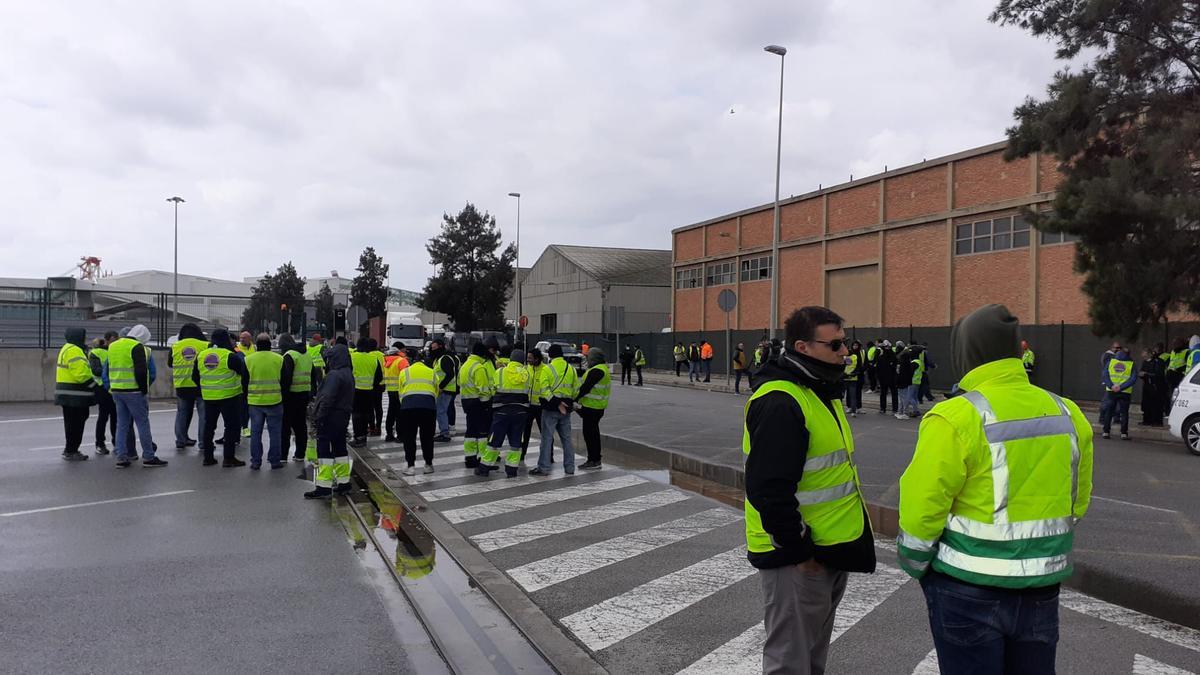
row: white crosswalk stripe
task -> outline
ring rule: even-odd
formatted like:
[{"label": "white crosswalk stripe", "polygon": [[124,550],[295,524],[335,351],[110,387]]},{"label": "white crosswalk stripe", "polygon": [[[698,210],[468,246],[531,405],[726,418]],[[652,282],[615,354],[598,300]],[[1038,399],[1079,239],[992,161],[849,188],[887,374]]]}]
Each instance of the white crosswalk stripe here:
[{"label": "white crosswalk stripe", "polygon": [[[428,501],[435,501],[473,495],[558,480],[572,477],[564,473],[553,474],[547,477],[539,476],[521,476],[513,478],[508,478],[504,475],[503,470],[499,470],[498,475],[494,473],[491,479],[478,482],[427,491],[422,493],[422,497]],[[592,473],[606,472],[599,470]]]},{"label": "white crosswalk stripe", "polygon": [[[436,482],[467,477],[474,475],[474,469],[463,466],[453,467],[448,467],[435,465],[435,473],[431,474],[425,474],[419,473],[413,476],[401,476],[403,481],[414,487],[421,486]],[[402,468],[402,465],[395,468]],[[423,467],[422,463],[419,467]]]},{"label": "white crosswalk stripe", "polygon": [[561,623],[570,630],[590,649],[598,651],[625,639],[750,576],[755,571],[746,561],[744,548],[739,547],[645,583],[625,593],[611,598],[562,618]]},{"label": "white crosswalk stripe", "polygon": [[[835,641],[899,589],[911,578],[903,571],[880,564],[874,574],[850,574],[845,592],[835,615],[831,641]],[[688,675],[749,674],[762,672],[762,652],[765,641],[765,627],[759,623],[680,672]]]},{"label": "white crosswalk stripe", "polygon": [[932,649],[925,657],[912,671],[912,675],[940,675],[940,670],[936,649]]},{"label": "white crosswalk stripe", "polygon": [[[528,591],[533,592],[576,577],[741,520],[741,515],[727,508],[718,507],[625,535],[609,539],[508,570],[508,575]],[[480,535],[473,539],[484,552],[509,545],[508,535],[535,523],[531,523]],[[561,531],[553,521],[561,517],[540,520],[542,530],[549,535]],[[580,514],[566,514],[568,524],[580,523]],[[677,493],[673,490],[651,494],[656,495]],[[613,518],[628,514],[623,512],[613,512]],[[494,540],[485,544],[490,536]],[[593,524],[589,522],[578,527]],[[624,503],[640,499],[635,498]],[[612,507],[595,507],[599,509]]]},{"label": "white crosswalk stripe", "polygon": [[687,500],[689,496],[676,490],[663,490],[607,504],[476,535],[472,539],[480,549],[486,552],[528,543],[535,540],[586,527],[670,504]]},{"label": "white crosswalk stripe", "polygon": [[608,479],[498,500],[474,506],[444,511],[442,515],[451,523],[460,523],[487,517],[504,514],[553,503],[646,483],[648,481],[637,476],[627,475]]}]

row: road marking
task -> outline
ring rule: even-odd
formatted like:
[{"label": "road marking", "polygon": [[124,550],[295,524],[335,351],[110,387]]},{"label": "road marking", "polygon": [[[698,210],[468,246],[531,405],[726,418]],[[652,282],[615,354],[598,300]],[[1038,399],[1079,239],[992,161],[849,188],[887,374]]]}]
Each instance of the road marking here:
[{"label": "road marking", "polygon": [[625,593],[611,598],[562,618],[560,623],[572,631],[583,644],[594,651],[599,651],[631,636],[754,574],[756,570],[747,563],[745,549],[740,546],[713,557],[643,584]]},{"label": "road marking", "polygon": [[[0,420],[0,424],[19,423],[46,421],[60,421],[63,419],[60,415],[55,417],[29,418],[6,420]],[[176,412],[174,408],[169,408],[171,409],[150,410],[149,414],[172,413]]]},{"label": "road marking", "polygon": [[[507,478],[500,469],[500,473],[499,477],[486,480],[422,492],[421,496],[428,501],[436,501],[474,495],[511,488],[563,479],[572,477],[564,473],[554,474],[548,477],[540,476],[526,476]],[[602,469],[591,473],[607,473],[610,469]]]},{"label": "road marking", "polygon": [[[412,486],[418,486],[429,483],[466,477],[474,475],[474,468],[458,467],[457,468],[441,469],[432,474],[423,474],[419,473],[413,476],[406,476],[400,475],[402,480]],[[397,468],[402,468],[399,463],[393,466]]]},{"label": "road marking", "polygon": [[[465,457],[465,453],[462,448],[450,448],[448,449],[435,449],[433,455],[435,459],[439,457],[449,457],[453,456],[461,458]],[[402,448],[401,450],[382,452],[376,452],[373,454],[382,459],[405,458],[405,453]],[[419,447],[415,451],[416,460],[422,461],[423,455]]]},{"label": "road marking", "polygon": [[1171,666],[1140,654],[1135,654],[1131,673],[1134,675],[1196,675],[1190,671]]},{"label": "road marking", "polygon": [[608,479],[493,501],[478,505],[445,511],[441,514],[451,523],[459,523],[508,513],[576,498],[634,486],[648,482],[647,480],[636,476],[627,475]]},{"label": "road marking", "polygon": [[1200,631],[1153,617],[1097,599],[1070,589],[1063,589],[1060,595],[1060,604],[1068,609],[1121,626],[1129,628],[1149,636],[1200,653]]},{"label": "road marking", "polygon": [[0,513],[0,517],[11,517],[39,513],[87,507],[108,504],[141,500],[153,498],[177,495],[195,492],[195,490],[188,489],[176,491],[158,493],[139,496],[98,501],[28,510],[4,513]]},{"label": "road marking", "polygon": [[692,495],[679,490],[667,489],[631,498],[542,519],[477,535],[470,538],[482,550],[487,552],[524,544],[549,536],[586,527],[640,512],[690,499]]},{"label": "road marking", "polygon": [[916,667],[912,672],[912,675],[939,675],[940,671],[936,649],[932,649]]},{"label": "road marking", "polygon": [[[875,574],[850,574],[845,593],[835,615],[831,641],[835,641],[907,583],[910,577],[901,570],[884,565],[878,565]],[[680,672],[689,675],[753,674],[762,672],[762,652],[766,637],[763,624],[759,623]]]},{"label": "road marking", "polygon": [[1180,511],[1158,507],[1116,499],[1093,496],[1092,499],[1095,500],[1109,502],[1140,508],[1162,512],[1176,514]]},{"label": "road marking", "polygon": [[[527,591],[533,592],[683,540],[741,520],[743,515],[726,508],[715,508],[628,534],[616,537],[511,569],[506,572]],[[569,514],[568,524],[575,524],[575,519],[587,513]],[[479,539],[504,532],[501,530],[474,538],[478,545]],[[611,509],[621,503],[596,508]],[[549,526],[554,526],[546,522],[558,517],[541,521]],[[644,498],[635,498],[624,502],[628,503]],[[496,550],[481,545],[482,550]],[[511,545],[506,542],[494,548]],[[520,529],[524,526],[517,526],[508,530]],[[664,493],[651,493],[648,497]],[[557,531],[551,530],[544,537]],[[624,513],[611,516],[618,517]]]}]

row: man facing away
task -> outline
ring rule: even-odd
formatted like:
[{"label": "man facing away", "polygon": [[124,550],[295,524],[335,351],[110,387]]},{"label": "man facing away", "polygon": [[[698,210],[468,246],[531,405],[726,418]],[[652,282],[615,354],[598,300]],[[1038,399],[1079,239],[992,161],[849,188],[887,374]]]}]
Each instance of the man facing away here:
[{"label": "man facing away", "polygon": [[260,470],[263,459],[262,434],[265,428],[268,434],[267,460],[273,470],[284,467],[281,455],[282,429],[284,411],[283,404],[283,392],[290,389],[293,371],[289,371],[285,377],[283,372],[285,360],[283,355],[272,351],[270,335],[261,332],[256,338],[255,351],[246,357],[246,366],[249,378],[247,393],[251,425],[251,470]]},{"label": "man facing away", "polygon": [[149,348],[145,346],[151,338],[150,330],[139,324],[130,329],[127,337],[120,338],[109,347],[107,371],[107,376],[117,412],[116,468],[127,468],[136,454],[133,429],[137,428],[136,437],[141,442],[143,467],[166,467],[167,462],[156,457],[148,410],[148,392],[153,379],[152,359]]},{"label": "man facing away", "polygon": [[203,401],[200,397],[199,387],[192,378],[196,357],[209,346],[200,328],[195,323],[185,323],[180,328],[178,339],[169,352],[167,366],[172,370],[172,378],[177,400],[177,404],[174,429],[175,435],[175,448],[182,449],[196,445],[197,441],[187,435],[194,411],[198,411],[197,438],[201,437],[205,423],[205,414]]},{"label": "man facing away", "polygon": [[347,345],[336,344],[326,350],[325,357],[327,373],[315,398],[313,415],[317,438],[317,465],[314,489],[303,494],[305,499],[326,499],[332,496],[336,487],[338,493],[350,492],[351,487],[346,434],[352,411],[356,411],[356,395],[361,391],[356,385],[356,379]]},{"label": "man facing away", "polygon": [[846,344],[842,318],[827,308],[811,306],[796,310],[785,322],[786,345],[778,359],[767,361],[751,377],[755,393],[746,404],[743,443],[746,488],[745,519],[749,562],[758,569],[765,602],[764,673],[824,673],[834,616],[845,589],[849,572],[874,573],[876,563],[873,536],[853,463],[854,440],[841,403]]},{"label": "man facing away", "polygon": [[904,570],[921,581],[940,669],[947,673],[994,673],[1029,674],[1054,672],[1058,627],[1059,583],[1072,575],[1070,557],[1074,525],[1087,511],[1092,485],[1092,427],[1073,402],[1030,384],[1021,359],[1018,321],[1002,305],[987,305],[960,320],[951,331],[951,355],[955,372],[964,373],[957,387],[962,394],[937,404],[923,417],[913,458],[900,480],[898,559]]}]

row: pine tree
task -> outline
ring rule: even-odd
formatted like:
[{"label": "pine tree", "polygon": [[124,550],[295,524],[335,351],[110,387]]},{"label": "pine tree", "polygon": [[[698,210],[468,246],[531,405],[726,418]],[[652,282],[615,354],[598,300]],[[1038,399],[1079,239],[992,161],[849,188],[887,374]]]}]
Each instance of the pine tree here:
[{"label": "pine tree", "polygon": [[496,224],[495,218],[486,212],[481,213],[469,201],[456,217],[444,213],[441,233],[429,241],[427,250],[439,273],[427,281],[419,305],[426,310],[448,314],[457,331],[503,328],[503,313],[514,278],[515,247],[510,244],[497,255],[502,243],[502,235]]},{"label": "pine tree", "polygon": [[387,279],[389,272],[389,266],[383,262],[383,258],[376,253],[373,247],[366,247],[360,256],[359,263],[356,269],[359,273],[352,281],[350,299],[352,304],[363,307],[368,311],[368,317],[385,316],[388,297]]}]

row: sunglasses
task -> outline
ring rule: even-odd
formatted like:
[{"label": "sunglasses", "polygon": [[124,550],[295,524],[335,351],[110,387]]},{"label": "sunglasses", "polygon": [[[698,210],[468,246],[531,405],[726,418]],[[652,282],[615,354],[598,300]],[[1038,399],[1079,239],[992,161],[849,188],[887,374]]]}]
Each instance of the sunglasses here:
[{"label": "sunglasses", "polygon": [[842,347],[847,345],[847,341],[843,339],[835,339],[830,341],[812,340],[811,342],[827,345],[834,352],[840,351]]}]

